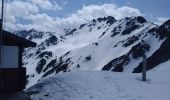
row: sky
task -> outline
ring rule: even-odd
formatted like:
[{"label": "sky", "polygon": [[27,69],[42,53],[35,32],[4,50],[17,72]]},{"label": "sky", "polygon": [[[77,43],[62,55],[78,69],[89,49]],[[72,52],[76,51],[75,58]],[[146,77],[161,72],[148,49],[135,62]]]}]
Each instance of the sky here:
[{"label": "sky", "polygon": [[170,18],[170,14],[168,10],[170,10],[170,0],[5,0],[4,15],[4,28],[8,30],[18,30],[27,29],[25,30],[33,29],[49,31],[56,31],[59,29],[65,28],[69,28],[80,24],[85,23],[93,19],[100,17],[108,16],[112,16],[116,18],[116,19],[120,19],[125,17],[136,16],[143,16],[149,21],[159,25],[161,24]]}]

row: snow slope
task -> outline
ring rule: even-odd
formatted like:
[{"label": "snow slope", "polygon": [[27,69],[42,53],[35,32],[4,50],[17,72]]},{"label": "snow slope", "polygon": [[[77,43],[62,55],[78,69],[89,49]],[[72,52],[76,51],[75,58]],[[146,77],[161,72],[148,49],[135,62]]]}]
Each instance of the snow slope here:
[{"label": "snow slope", "polygon": [[40,82],[34,86],[26,90],[26,92],[30,95],[33,100],[169,100],[170,98],[170,76],[170,72],[169,74],[170,68],[170,61],[161,64],[157,67],[147,72],[147,81],[145,82],[141,81],[141,74],[123,73],[116,72],[102,71],[75,71],[57,75],[46,79]]},{"label": "snow slope", "polygon": [[25,49],[23,62],[23,66],[27,67],[27,78],[28,82],[27,87],[29,87],[35,84],[39,81],[43,79],[48,77],[53,76],[59,73],[68,72],[78,70],[106,70],[113,71],[130,73],[134,72],[138,73],[141,72],[142,55],[146,54],[148,61],[148,68],[146,69],[151,69],[155,67],[159,64],[164,62],[170,59],[170,50],[168,49],[170,46],[170,37],[168,38],[169,27],[170,23],[168,21],[160,27],[150,22],[147,22],[144,18],[140,16],[132,17],[126,17],[120,20],[116,20],[114,17],[108,16],[109,17],[98,18],[86,23],[72,29],[67,29],[61,30],[57,32],[41,32],[34,30],[25,31],[21,31],[17,34],[23,37],[36,42],[38,44],[36,48],[31,48]]}]

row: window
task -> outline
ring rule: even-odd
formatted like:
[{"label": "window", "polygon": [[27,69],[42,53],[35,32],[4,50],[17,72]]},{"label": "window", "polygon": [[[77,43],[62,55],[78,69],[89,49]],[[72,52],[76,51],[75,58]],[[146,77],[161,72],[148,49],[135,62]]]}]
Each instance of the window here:
[{"label": "window", "polygon": [[2,46],[1,53],[1,64],[0,68],[18,68],[18,63],[19,51],[19,47],[15,46]]}]

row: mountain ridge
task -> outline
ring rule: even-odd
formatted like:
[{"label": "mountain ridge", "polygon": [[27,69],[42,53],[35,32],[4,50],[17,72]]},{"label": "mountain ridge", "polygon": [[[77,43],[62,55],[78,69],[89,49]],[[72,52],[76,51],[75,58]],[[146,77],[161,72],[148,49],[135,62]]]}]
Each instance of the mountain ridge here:
[{"label": "mountain ridge", "polygon": [[[38,46],[34,48],[25,49],[23,63],[28,69],[27,74],[28,72],[28,83],[27,87],[29,87],[41,80],[47,77],[49,77],[62,72],[67,72],[75,70],[106,70],[124,72],[141,72],[141,67],[142,57],[144,54],[147,55],[148,63],[148,69],[151,69],[164,62],[169,60],[169,49],[167,48],[169,45],[169,34],[169,20],[160,26],[158,26],[152,23],[147,21],[144,17],[140,16],[132,17],[126,17],[122,19],[118,20],[111,16],[107,16],[109,17],[98,18],[86,23],[82,24],[78,27],[71,29],[66,29],[62,31],[58,32],[38,32],[35,30],[16,32],[19,35],[30,40],[37,42]],[[161,61],[162,57],[159,57],[159,60],[153,60],[159,62],[155,64],[150,59],[154,58],[162,54],[164,55],[168,53],[167,57],[164,58],[164,61]]]}]

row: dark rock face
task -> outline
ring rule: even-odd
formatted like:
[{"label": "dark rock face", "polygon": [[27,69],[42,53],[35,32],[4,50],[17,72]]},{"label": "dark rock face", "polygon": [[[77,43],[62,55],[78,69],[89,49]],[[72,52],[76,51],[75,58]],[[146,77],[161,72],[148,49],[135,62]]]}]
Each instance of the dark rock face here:
[{"label": "dark rock face", "polygon": [[36,51],[37,54],[41,53],[41,51],[45,49],[45,46],[43,45],[41,45],[45,43],[43,43],[40,45],[36,46],[38,47],[37,53]]},{"label": "dark rock face", "polygon": [[51,62],[47,64],[48,65],[44,68],[43,72],[46,72],[49,68],[54,67],[56,66],[54,65],[58,62],[57,61],[56,59],[52,60],[51,61]]},{"label": "dark rock face", "polygon": [[141,16],[137,16],[136,19],[139,23],[143,23],[147,22],[145,18]]},{"label": "dark rock face", "polygon": [[[69,32],[66,34],[65,35],[65,36],[69,35],[73,35],[73,33],[78,29],[75,28],[73,29]],[[82,25],[82,27],[83,27],[83,26]]]},{"label": "dark rock face", "polygon": [[160,35],[164,35],[162,36],[170,38],[170,19],[167,21],[156,30],[159,34],[160,32]]},{"label": "dark rock face", "polygon": [[101,36],[98,38],[100,38],[105,35],[106,32],[103,32]]},{"label": "dark rock face", "polygon": [[132,55],[134,59],[136,59],[143,56],[148,50],[149,52],[150,46],[148,44],[143,42],[144,43],[139,43],[133,47],[132,48],[130,52]]},{"label": "dark rock face", "polygon": [[148,34],[152,34],[154,36],[155,35],[157,39],[158,37],[160,41],[161,40],[165,39],[166,36],[161,33],[158,32],[158,28],[151,28],[148,32]]},{"label": "dark rock face", "polygon": [[36,68],[37,73],[40,74],[42,71],[46,63],[46,60],[45,59],[41,59],[38,63],[37,67]]},{"label": "dark rock face", "polygon": [[[147,59],[147,70],[151,69],[164,62],[168,61],[170,58],[170,38],[169,38],[165,40],[161,46],[152,56]],[[134,69],[133,73],[140,73],[142,70],[142,62]]]},{"label": "dark rock face", "polygon": [[70,64],[72,64],[71,59],[72,58],[68,58],[64,60],[63,59],[69,54],[70,54],[71,51],[69,51],[66,53],[57,60],[57,58],[52,60],[50,60],[52,61],[48,63],[47,66],[44,67],[43,72],[45,72],[43,76],[41,77],[43,78],[51,74],[56,74],[62,71],[62,72],[66,72],[70,70],[67,70]]},{"label": "dark rock face", "polygon": [[164,24],[159,27],[160,31],[162,29],[167,29],[168,32],[170,29],[170,19],[168,20],[164,23]]},{"label": "dark rock face", "polygon": [[127,64],[128,64],[128,63],[130,60],[128,56],[126,55],[124,55],[120,57],[113,60],[103,67],[102,70],[111,70],[112,68],[112,71],[121,72],[123,71],[123,66]]},{"label": "dark rock face", "polygon": [[150,48],[148,44],[147,45],[144,41],[141,43],[139,43],[133,47],[131,49],[128,53],[115,59],[114,59],[107,64],[101,69],[104,70],[109,70],[118,72],[122,72],[124,67],[125,66],[130,62],[130,58],[129,58],[131,54],[133,58],[136,59],[143,56],[145,53],[145,52],[149,51],[149,47]]},{"label": "dark rock face", "polygon": [[100,26],[96,29],[100,30],[102,28]]},{"label": "dark rock face", "polygon": [[100,18],[97,19],[98,22],[106,21],[106,23],[111,25],[112,24],[116,21],[114,17],[110,16],[106,17]]},{"label": "dark rock face", "polygon": [[[38,47],[38,50],[36,52],[37,55],[42,53],[43,52],[41,51],[46,49],[46,45],[47,46],[57,45],[59,41],[57,37],[53,35],[51,36],[36,47]],[[44,54],[51,56],[51,53],[47,53],[49,54],[46,53],[48,52],[44,53],[41,55],[46,55]]]},{"label": "dark rock face", "polygon": [[93,43],[97,46],[100,45],[96,42],[97,43]]},{"label": "dark rock face", "polygon": [[98,18],[97,21],[99,22],[106,21],[108,19],[105,17],[101,18]]},{"label": "dark rock face", "polygon": [[15,33],[17,34],[17,35],[21,37],[26,38],[30,33],[30,31],[22,30]]},{"label": "dark rock face", "polygon": [[80,29],[81,29],[87,24],[81,24],[79,28]]},{"label": "dark rock face", "polygon": [[110,16],[108,16],[107,19],[106,23],[110,25],[111,25],[116,21],[114,17]]},{"label": "dark rock face", "polygon": [[68,55],[68,53],[69,55],[71,51],[69,51],[63,55],[64,57]]},{"label": "dark rock face", "polygon": [[81,65],[77,64],[77,68],[80,68],[80,66]]},{"label": "dark rock face", "polygon": [[119,27],[116,27],[111,31],[112,33],[111,37],[114,37],[121,32],[122,27],[121,26],[117,26]]},{"label": "dark rock face", "polygon": [[91,59],[91,55],[87,56],[85,59],[86,61],[90,61]]},{"label": "dark rock face", "polygon": [[42,76],[42,78],[47,76],[53,73],[58,74],[56,73],[62,72],[60,71],[66,72],[68,67],[68,64],[66,64],[62,62],[58,63],[48,71]]},{"label": "dark rock face", "polygon": [[46,45],[48,46],[52,45],[56,45],[58,42],[58,38],[57,37],[53,35],[54,36],[52,36],[49,38],[45,40]]},{"label": "dark rock face", "polygon": [[29,58],[33,56],[33,53],[31,53],[26,57]]},{"label": "dark rock face", "polygon": [[133,37],[129,37],[125,43],[124,42],[123,47],[125,47],[129,46],[134,43],[138,40],[140,39],[136,36],[131,36]]},{"label": "dark rock face", "polygon": [[95,26],[97,23],[96,19],[93,19],[91,24],[87,25],[90,27]]},{"label": "dark rock face", "polygon": [[43,52],[37,57],[40,58],[44,58],[44,57],[48,59],[50,57],[52,57],[52,52],[48,51],[50,52],[46,51],[44,52]]},{"label": "dark rock face", "polygon": [[28,38],[26,39],[30,40],[39,38],[43,38],[42,37],[44,33],[42,32],[37,31],[33,29],[27,31],[25,30],[24,30],[16,32],[16,34],[24,38]]},{"label": "dark rock face", "polygon": [[[124,19],[127,20],[126,26],[123,32],[122,32],[122,35],[127,35],[127,34],[130,34],[133,31],[140,27],[141,24],[142,25],[143,23],[148,22],[142,17],[141,16],[138,16],[133,18],[129,18],[128,17]],[[139,24],[140,24],[140,25]]]},{"label": "dark rock face", "polygon": [[140,26],[138,25],[128,25],[122,33],[122,35],[130,34],[130,33],[135,30]]}]

